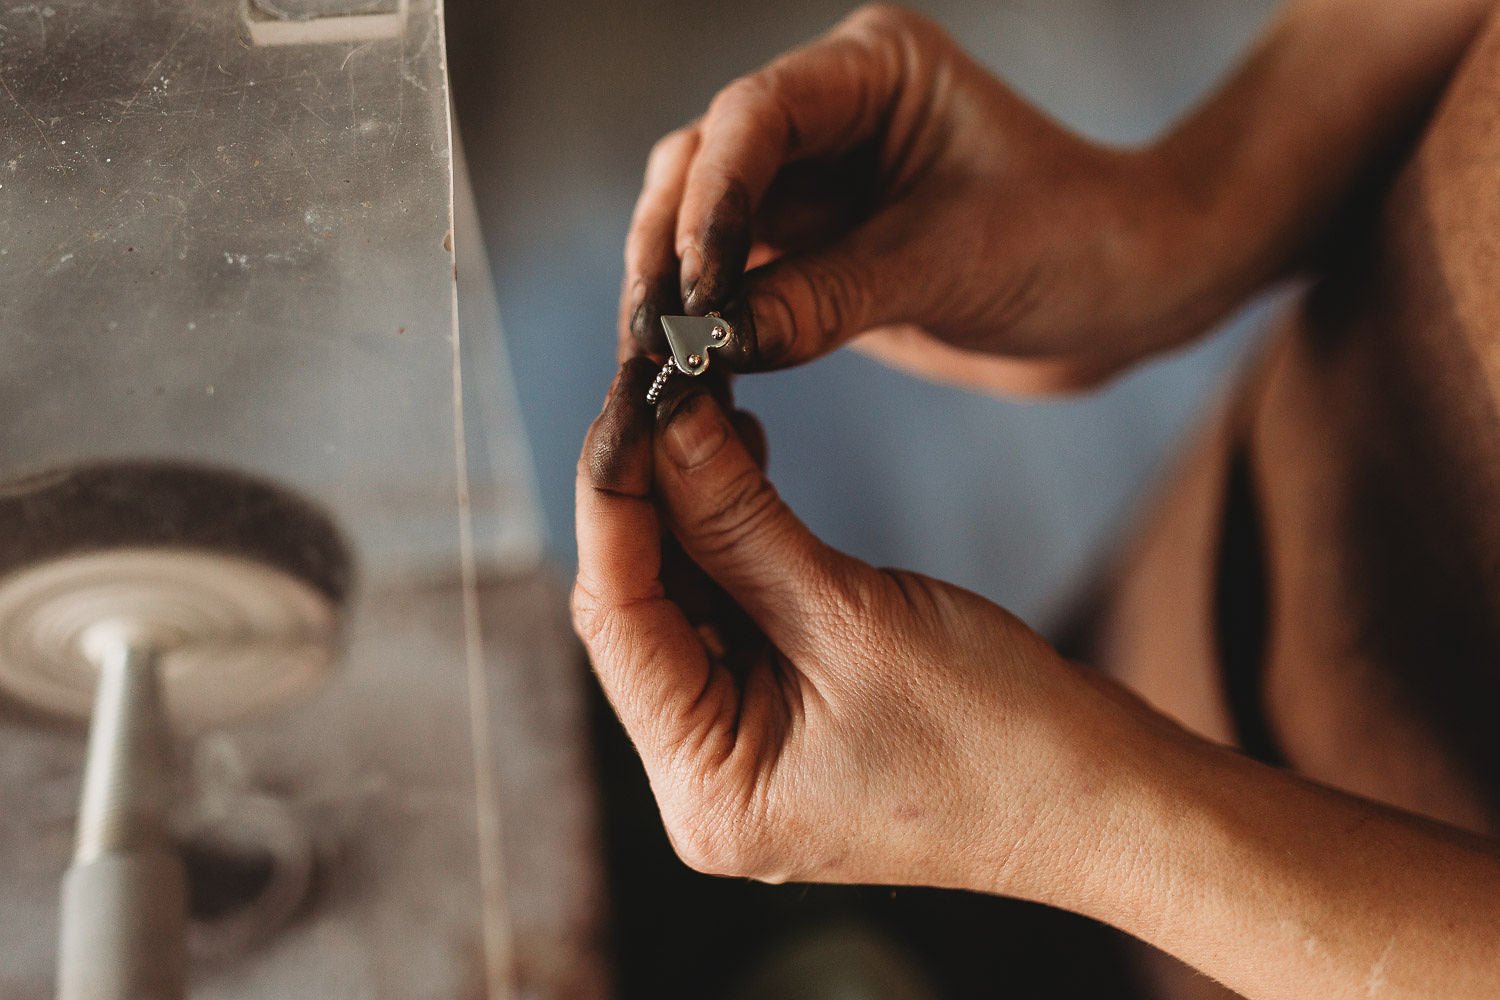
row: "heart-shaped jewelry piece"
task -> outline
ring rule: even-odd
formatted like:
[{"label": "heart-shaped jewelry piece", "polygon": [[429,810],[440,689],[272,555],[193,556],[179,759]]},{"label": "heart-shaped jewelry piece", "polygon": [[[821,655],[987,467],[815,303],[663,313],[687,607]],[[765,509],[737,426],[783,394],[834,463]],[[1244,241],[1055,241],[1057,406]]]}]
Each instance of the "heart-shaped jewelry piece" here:
[{"label": "heart-shaped jewelry piece", "polygon": [[662,316],[661,321],[672,355],[663,366],[647,393],[646,402],[655,404],[666,381],[675,369],[693,377],[703,374],[709,367],[709,351],[726,346],[730,341],[733,331],[731,325],[715,311],[701,317],[683,316]]}]

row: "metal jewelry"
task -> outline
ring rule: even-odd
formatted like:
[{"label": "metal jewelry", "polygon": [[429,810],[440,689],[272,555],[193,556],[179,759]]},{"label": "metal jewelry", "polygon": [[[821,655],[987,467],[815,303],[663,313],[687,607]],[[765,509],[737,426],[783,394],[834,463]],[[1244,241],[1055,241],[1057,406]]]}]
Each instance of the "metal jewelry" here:
[{"label": "metal jewelry", "polygon": [[722,348],[729,343],[733,332],[732,326],[715,311],[701,317],[679,316],[662,316],[661,321],[671,353],[646,394],[647,404],[656,404],[667,381],[675,370],[691,376],[699,376],[709,368],[709,351]]}]

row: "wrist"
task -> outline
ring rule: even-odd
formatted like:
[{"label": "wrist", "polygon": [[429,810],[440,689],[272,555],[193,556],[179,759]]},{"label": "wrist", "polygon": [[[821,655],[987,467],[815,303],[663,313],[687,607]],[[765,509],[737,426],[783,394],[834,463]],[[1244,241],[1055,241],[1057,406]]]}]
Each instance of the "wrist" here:
[{"label": "wrist", "polygon": [[[1124,904],[1124,895],[1135,890],[1145,835],[1172,801],[1173,761],[1187,749],[1192,737],[1121,686],[1093,669],[1060,661],[1065,683],[1058,688],[1053,714],[1027,797],[1037,805],[1019,826],[1001,821],[989,824],[1000,836],[977,856],[969,888],[1029,900],[1108,921]],[[1014,815],[1017,794],[1016,775],[1006,774],[989,781],[991,817]]]},{"label": "wrist", "polygon": [[1167,144],[1131,149],[1092,148],[1086,157],[1093,162],[1085,188],[1072,190],[1077,212],[1068,231],[1074,234],[1069,267],[1085,279],[1080,286],[1087,294],[1072,297],[1058,319],[1067,331],[1063,337],[1067,362],[1082,373],[1081,383],[1094,384],[1152,356],[1176,348],[1209,329],[1248,293],[1237,256],[1248,236],[1228,222],[1220,190],[1183,170]]},{"label": "wrist", "polygon": [[1160,947],[1182,937],[1182,914],[1192,911],[1185,898],[1223,890],[1240,878],[1230,872],[1262,871],[1253,858],[1262,835],[1249,835],[1251,816],[1240,799],[1252,783],[1250,772],[1265,768],[1218,744],[1196,736],[1148,705],[1132,692],[1096,671],[1083,671],[1093,697],[1079,699],[1088,715],[1087,793],[1077,796],[1088,805],[1078,811],[1089,820],[1076,828],[1063,856],[1069,867],[1054,877],[1055,897],[1039,901],[1080,913]]},{"label": "wrist", "polygon": [[1124,189],[1136,216],[1129,243],[1132,266],[1124,284],[1138,296],[1133,305],[1131,326],[1138,331],[1138,359],[1183,345],[1210,329],[1254,290],[1262,278],[1254,262],[1257,239],[1253,220],[1236,219],[1230,194],[1217,179],[1195,166],[1184,163],[1169,140],[1130,152],[1130,177]]}]

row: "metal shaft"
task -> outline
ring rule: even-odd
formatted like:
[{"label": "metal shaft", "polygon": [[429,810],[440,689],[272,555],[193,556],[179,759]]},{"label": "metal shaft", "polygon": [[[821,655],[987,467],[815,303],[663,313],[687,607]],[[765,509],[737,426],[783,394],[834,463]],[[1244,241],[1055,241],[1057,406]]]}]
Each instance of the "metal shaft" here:
[{"label": "metal shaft", "polygon": [[157,652],[122,633],[100,635],[90,650],[100,668],[82,791],[74,859],[62,887],[57,1000],[180,1000],[184,996],[186,891],[184,870],[167,834],[169,740],[162,708]]}]

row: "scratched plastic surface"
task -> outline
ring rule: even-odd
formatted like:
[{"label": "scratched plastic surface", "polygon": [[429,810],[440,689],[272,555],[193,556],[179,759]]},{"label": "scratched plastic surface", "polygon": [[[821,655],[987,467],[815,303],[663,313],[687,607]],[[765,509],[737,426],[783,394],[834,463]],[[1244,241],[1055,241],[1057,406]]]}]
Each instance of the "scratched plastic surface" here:
[{"label": "scratched plastic surface", "polygon": [[[340,42],[338,25],[316,24],[315,41],[255,45],[241,5],[225,0],[54,0],[0,6],[0,482],[40,469],[108,459],[175,459],[229,466],[283,484],[326,508],[351,543],[358,573],[345,659],[332,683],[308,703],[182,749],[188,768],[219,775],[189,795],[210,796],[229,815],[269,799],[313,862],[311,885],[288,925],[194,966],[194,997],[324,996],[438,998],[504,995],[504,917],[498,882],[475,820],[490,778],[483,745],[476,772],[469,665],[479,653],[470,569],[459,535],[467,488],[455,412],[455,287],[448,122],[441,17],[432,0],[410,0],[390,37]],[[57,880],[68,859],[82,741],[77,730],[34,719],[0,702],[0,997],[50,996]],[[526,490],[488,481],[472,491],[483,556],[526,547],[501,537],[505,523],[528,523]],[[513,460],[496,430],[469,427],[488,473]]]},{"label": "scratched plastic surface", "polygon": [[368,564],[445,558],[453,544],[452,294],[447,119],[439,23],[429,2],[412,7],[402,36],[357,44],[251,46],[234,3],[121,2],[9,5],[0,25],[0,331],[0,386],[8,412],[0,431],[3,472],[93,458],[150,455],[205,459],[265,472],[338,510]]}]

